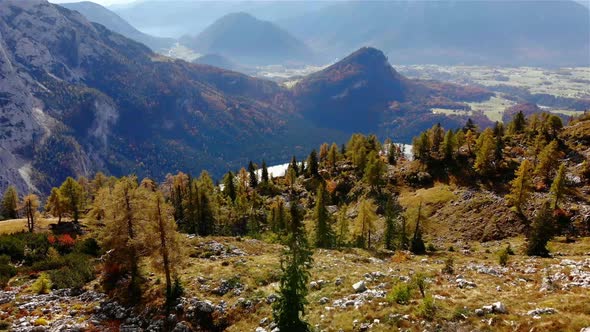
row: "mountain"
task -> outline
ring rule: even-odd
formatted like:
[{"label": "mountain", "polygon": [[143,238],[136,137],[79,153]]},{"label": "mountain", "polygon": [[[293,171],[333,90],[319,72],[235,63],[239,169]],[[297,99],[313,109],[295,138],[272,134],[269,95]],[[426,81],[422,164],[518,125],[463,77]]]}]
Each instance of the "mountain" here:
[{"label": "mountain", "polygon": [[141,30],[154,35],[178,38],[184,35],[197,35],[221,17],[235,12],[246,12],[262,20],[269,21],[276,21],[304,14],[327,6],[331,3],[327,1],[284,1],[280,0],[258,1],[201,1],[155,0],[153,1],[138,1],[121,6],[110,6],[110,8],[126,20]]},{"label": "mountain", "polygon": [[335,2],[331,5],[311,13],[277,21],[282,26],[305,42],[316,51],[331,59],[365,45],[372,45],[395,57],[395,62],[401,64],[416,64],[423,63],[444,64],[523,65],[590,66],[590,13],[585,7],[573,1],[518,0],[514,1],[405,1],[349,1]]},{"label": "mountain", "polygon": [[[461,102],[470,101],[479,101],[488,99],[492,94],[480,88],[469,88],[452,84],[432,81],[411,80],[398,73],[390,64],[382,51],[369,47],[363,47],[332,66],[303,78],[292,89],[298,108],[306,118],[319,126],[324,126],[329,123],[332,127],[349,133],[357,131],[366,132],[373,132],[407,142],[417,133],[438,122],[450,128],[462,126],[467,118],[461,117],[449,117],[432,113],[431,108],[444,105],[454,104],[461,108]],[[479,119],[484,126],[489,124],[484,119]]]},{"label": "mountain", "polygon": [[156,37],[143,33],[135,28],[115,13],[100,5],[89,1],[82,1],[84,2],[70,3],[65,3],[60,5],[66,8],[77,11],[83,15],[89,20],[103,25],[110,30],[117,33],[144,44],[155,51],[171,47],[175,39]]},{"label": "mountain", "polygon": [[[133,172],[139,176],[162,177],[168,172],[183,170],[199,173],[203,169],[219,171],[245,164],[251,156],[264,156],[270,163],[286,160],[295,146],[305,147],[322,141],[312,127],[304,135],[301,127],[308,128],[294,114],[293,108],[283,89],[275,83],[216,68],[171,59],[154,53],[145,46],[108,30],[102,25],[90,22],[81,14],[42,0],[5,0],[0,2],[0,103],[0,190],[11,184],[17,185],[21,191],[37,189],[42,192],[64,180],[67,175],[89,175],[98,170],[117,175]],[[321,134],[337,139],[329,131]]]},{"label": "mountain", "polygon": [[279,64],[289,62],[295,62],[310,61],[312,52],[306,45],[292,36],[286,31],[272,23],[260,20],[245,12],[228,14],[222,17],[195,37],[185,37],[180,40],[184,45],[200,53],[215,53],[231,57],[241,63],[250,64]]}]

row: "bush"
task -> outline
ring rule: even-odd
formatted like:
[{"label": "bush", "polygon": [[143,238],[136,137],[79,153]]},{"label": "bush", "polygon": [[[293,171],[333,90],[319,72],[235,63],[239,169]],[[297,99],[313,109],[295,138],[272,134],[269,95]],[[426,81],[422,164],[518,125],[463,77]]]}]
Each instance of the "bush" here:
[{"label": "bush", "polygon": [[49,323],[46,319],[42,318],[39,318],[35,320],[33,325],[36,326],[45,326],[49,325]]},{"label": "bush", "polygon": [[87,238],[82,241],[77,242],[74,251],[78,253],[85,254],[94,257],[98,257],[101,253],[101,249],[96,239],[92,238]]},{"label": "bush", "polygon": [[95,278],[94,267],[89,256],[81,254],[77,254],[70,254],[64,257],[65,264],[62,268],[50,272],[51,279],[53,282],[53,288],[59,289],[68,288],[82,288],[87,283]]},{"label": "bush", "polygon": [[47,273],[42,273],[37,279],[31,286],[31,289],[34,293],[39,294],[47,294],[50,292],[52,285],[50,278]]},{"label": "bush", "polygon": [[432,252],[436,252],[437,250],[437,249],[434,244],[430,243],[427,246],[427,251]]},{"label": "bush", "polygon": [[500,265],[502,266],[506,266],[508,262],[509,257],[509,253],[508,248],[505,248],[498,253],[498,260]]},{"label": "bush", "polygon": [[16,275],[17,271],[15,267],[10,264],[10,257],[6,255],[2,255],[1,257],[0,255],[0,288],[5,288],[8,283],[9,280]]},{"label": "bush", "polygon": [[27,233],[23,232],[9,235],[0,235],[0,255],[8,255],[12,261],[25,261],[25,263],[29,265],[36,261],[44,259],[50,245],[49,244],[46,234],[36,233]]},{"label": "bush", "polygon": [[168,295],[166,303],[169,307],[173,307],[174,306],[178,303],[178,299],[184,294],[184,288],[182,285],[179,277],[175,277],[171,292],[172,293],[168,294]]},{"label": "bush", "polygon": [[412,284],[416,287],[417,287],[423,297],[425,297],[425,291],[428,285],[427,286],[426,280],[426,276],[422,273],[418,273],[413,277]]},{"label": "bush", "polygon": [[404,283],[398,283],[392,290],[390,294],[388,294],[387,299],[390,302],[394,302],[400,304],[408,304],[411,296],[411,288],[408,284]]},{"label": "bush", "polygon": [[424,318],[428,320],[433,320],[435,317],[438,309],[435,303],[434,304],[434,299],[430,296],[426,296],[423,300],[421,304],[418,309],[418,314]]},{"label": "bush", "polygon": [[445,264],[443,268],[442,269],[442,273],[447,274],[453,274],[454,272],[454,259],[451,257],[447,257],[449,258],[445,259]]}]

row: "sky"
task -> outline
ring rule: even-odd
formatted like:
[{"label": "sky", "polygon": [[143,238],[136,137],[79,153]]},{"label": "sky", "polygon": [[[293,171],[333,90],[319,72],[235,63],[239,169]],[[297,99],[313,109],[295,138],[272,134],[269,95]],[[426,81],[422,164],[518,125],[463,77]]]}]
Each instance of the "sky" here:
[{"label": "sky", "polygon": [[[133,2],[136,0],[93,0],[91,1],[100,4],[104,6],[108,6],[116,4],[123,4]],[[57,3],[77,2],[79,2],[82,0],[49,0],[50,2]]]}]

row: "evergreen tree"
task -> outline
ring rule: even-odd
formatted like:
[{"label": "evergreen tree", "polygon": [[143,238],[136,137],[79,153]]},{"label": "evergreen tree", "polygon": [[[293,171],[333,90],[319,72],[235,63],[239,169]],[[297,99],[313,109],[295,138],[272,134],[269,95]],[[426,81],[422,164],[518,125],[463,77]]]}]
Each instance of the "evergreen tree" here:
[{"label": "evergreen tree", "polygon": [[269,223],[272,230],[276,233],[281,233],[285,231],[287,223],[286,217],[286,213],[283,200],[281,197],[277,196],[273,202],[270,207],[269,216]]},{"label": "evergreen tree", "polygon": [[371,240],[372,240],[371,236],[375,231],[375,222],[378,218],[375,212],[376,208],[371,199],[362,199],[359,204],[359,209],[357,217],[355,221],[356,225],[357,245],[360,247],[371,249],[372,245]]},{"label": "evergreen tree", "polygon": [[429,132],[430,150],[430,155],[434,157],[434,156],[438,155],[439,151],[441,150],[441,146],[443,142],[444,138],[445,135],[444,130],[441,126],[440,123],[438,123],[432,127]]},{"label": "evergreen tree", "polygon": [[316,231],[316,247],[321,248],[331,248],[333,244],[333,232],[330,224],[331,222],[329,213],[325,206],[326,194],[325,187],[325,183],[321,183],[318,189],[316,197],[316,202],[314,214],[316,225],[315,229]]},{"label": "evergreen tree", "polygon": [[543,150],[539,154],[537,160],[537,164],[534,171],[534,175],[540,178],[543,183],[546,183],[556,169],[558,164],[558,159],[560,155],[558,144],[556,140],[554,140],[543,148]]},{"label": "evergreen tree", "polygon": [[328,151],[327,163],[331,170],[334,171],[336,167],[336,164],[339,158],[338,148],[336,144],[334,143],[333,143],[330,148],[329,153]]},{"label": "evergreen tree", "polygon": [[442,145],[442,153],[446,161],[450,161],[453,160],[454,151],[457,144],[457,142],[454,134],[452,130],[448,130],[445,135],[444,138]]},{"label": "evergreen tree", "polygon": [[414,234],[411,241],[410,246],[410,251],[417,255],[421,255],[426,253],[426,249],[422,237],[421,225],[420,224],[422,217],[422,203],[420,203],[417,214],[417,218],[415,226]]},{"label": "evergreen tree", "polygon": [[477,127],[471,118],[468,118],[468,119],[464,127],[463,126],[463,131],[466,133],[470,131],[474,133],[477,132]]},{"label": "evergreen tree", "polygon": [[385,249],[392,250],[397,249],[395,244],[397,229],[397,222],[401,211],[401,207],[397,201],[394,197],[390,197],[387,202],[385,209],[385,224],[384,245]]},{"label": "evergreen tree", "polygon": [[556,228],[552,210],[549,202],[545,202],[534,221],[527,237],[527,242],[526,253],[530,256],[537,256],[546,257],[550,254],[546,247],[547,243],[555,236]]},{"label": "evergreen tree", "polygon": [[398,156],[398,149],[396,145],[390,140],[388,138],[388,142],[384,145],[387,149],[387,161],[389,165],[396,165]]},{"label": "evergreen tree", "polygon": [[293,198],[290,206],[291,217],[290,230],[288,235],[287,244],[288,249],[283,252],[281,260],[281,271],[279,297],[273,306],[273,315],[274,321],[279,329],[284,332],[306,332],[311,330],[309,324],[303,320],[302,316],[305,314],[306,296],[308,292],[307,286],[310,276],[309,267],[312,262],[312,253],[307,242],[303,225],[303,217],[299,207],[297,199]]},{"label": "evergreen tree", "polygon": [[266,185],[268,185],[269,181],[269,175],[266,162],[263,159],[262,163],[261,178],[261,182]]},{"label": "evergreen tree", "polygon": [[551,208],[556,209],[560,200],[561,200],[564,194],[565,186],[565,165],[566,164],[562,163],[559,168],[557,174],[554,179],[550,189],[550,194],[552,199]]},{"label": "evergreen tree", "polygon": [[399,218],[399,225],[400,223],[398,238],[398,248],[402,250],[408,250],[410,247],[406,218],[402,213]]},{"label": "evergreen tree", "polygon": [[343,204],[339,209],[337,216],[337,247],[343,247],[349,243],[349,221],[347,215],[346,216],[347,206]]},{"label": "evergreen tree", "polygon": [[4,219],[14,219],[18,218],[18,196],[16,188],[13,186],[9,186],[5,192],[3,196],[0,208],[0,216]]},{"label": "evergreen tree", "polygon": [[467,146],[469,155],[472,155],[472,148],[476,140],[476,135],[474,131],[470,130],[468,130],[465,134],[465,142]]},{"label": "evergreen tree", "polygon": [[63,199],[65,213],[69,213],[72,217],[74,222],[77,223],[79,220],[81,211],[83,207],[84,195],[83,189],[77,181],[70,177],[68,177],[64,182],[59,189]]},{"label": "evergreen tree", "polygon": [[39,218],[38,208],[40,204],[38,196],[34,194],[29,194],[23,198],[22,208],[27,219],[27,229],[31,234],[37,226],[37,222]]},{"label": "evergreen tree", "polygon": [[320,147],[319,157],[319,161],[322,165],[323,164],[326,162],[328,156],[329,146],[327,143],[323,143]]},{"label": "evergreen tree", "polygon": [[290,163],[289,167],[294,170],[296,178],[298,175],[299,177],[299,169],[297,161],[295,156],[293,156]]},{"label": "evergreen tree", "polygon": [[234,202],[236,198],[236,193],[235,178],[234,174],[230,171],[224,176],[223,183],[224,187],[223,192],[226,196],[230,198],[232,202]]},{"label": "evergreen tree", "polygon": [[412,148],[413,153],[415,159],[420,160],[424,162],[428,161],[430,157],[430,142],[428,136],[428,132],[426,131],[413,139]]},{"label": "evergreen tree", "polygon": [[295,183],[296,183],[297,177],[295,169],[291,167],[287,168],[286,181],[291,191],[293,191]]},{"label": "evergreen tree", "polygon": [[512,134],[518,134],[524,132],[524,131],[526,127],[526,120],[524,115],[522,111],[519,111],[519,112],[515,114],[512,120],[509,125],[509,132]]},{"label": "evergreen tree", "polygon": [[310,154],[307,160],[307,175],[310,177],[315,177],[319,176],[318,163],[317,153],[315,149],[310,153]]},{"label": "evergreen tree", "polygon": [[256,168],[251,160],[248,165],[249,179],[249,186],[254,189],[258,186],[258,178],[256,174]]},{"label": "evergreen tree", "polygon": [[62,218],[64,211],[64,206],[62,197],[60,192],[58,188],[52,188],[50,195],[47,200],[45,208],[45,211],[49,212],[53,216],[58,218],[58,223],[61,223]]},{"label": "evergreen tree", "polygon": [[511,188],[510,192],[506,197],[510,204],[515,208],[517,212],[522,214],[522,208],[524,204],[527,200],[532,190],[531,174],[531,164],[526,158],[521,164],[519,168],[515,174],[515,178],[511,182]]},{"label": "evergreen tree", "polygon": [[455,133],[456,151],[457,155],[460,151],[460,148],[466,143],[465,134],[462,130],[458,130],[456,134]]}]

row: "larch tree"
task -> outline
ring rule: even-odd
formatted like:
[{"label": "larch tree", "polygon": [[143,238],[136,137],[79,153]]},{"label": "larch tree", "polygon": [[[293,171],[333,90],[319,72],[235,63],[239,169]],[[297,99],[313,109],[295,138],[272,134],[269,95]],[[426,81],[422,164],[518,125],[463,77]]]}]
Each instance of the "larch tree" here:
[{"label": "larch tree", "polygon": [[469,155],[472,155],[472,148],[474,145],[475,144],[477,135],[476,135],[474,131],[470,130],[468,130],[465,134],[465,143],[466,143]]},{"label": "larch tree", "polygon": [[372,200],[368,199],[362,199],[359,204],[358,213],[357,217],[355,221],[356,227],[357,243],[359,247],[368,248],[368,249],[372,248],[372,235],[375,231],[375,223],[378,218],[375,212],[376,208]]},{"label": "larch tree", "polygon": [[318,159],[316,150],[314,148],[310,154],[307,160],[307,176],[310,177],[315,177],[319,176]]},{"label": "larch tree", "polygon": [[286,212],[284,203],[283,199],[278,195],[273,202],[270,207],[269,214],[269,223],[272,230],[276,233],[282,233],[286,230],[287,220]]},{"label": "larch tree", "polygon": [[49,212],[53,216],[58,218],[58,223],[61,223],[64,212],[64,205],[62,197],[59,188],[52,188],[50,195],[47,200],[45,207],[45,211]]},{"label": "larch tree", "polygon": [[16,219],[18,216],[18,196],[16,188],[10,185],[4,193],[1,204],[0,209],[0,216],[4,219]]},{"label": "larch tree", "polygon": [[551,207],[554,209],[558,208],[558,203],[563,197],[565,189],[565,163],[562,163],[560,166],[558,171],[554,179],[550,188],[550,194],[552,198]]},{"label": "larch tree", "polygon": [[371,187],[371,190],[377,190],[380,186],[384,174],[386,169],[386,166],[377,154],[377,153],[373,151],[368,155],[367,161],[364,172],[364,179],[367,184]]},{"label": "larch tree", "polygon": [[327,162],[328,167],[333,171],[334,171],[336,167],[336,163],[338,162],[339,158],[338,146],[334,143],[333,143],[328,151]]},{"label": "larch tree", "polygon": [[549,202],[545,202],[543,206],[539,211],[531,226],[531,229],[527,237],[526,253],[530,256],[537,256],[546,257],[549,255],[549,251],[546,246],[549,241],[553,238],[556,232],[556,225],[551,207]]},{"label": "larch tree", "polygon": [[452,130],[448,130],[445,135],[444,138],[442,145],[442,152],[443,156],[446,161],[450,161],[453,160],[454,152],[455,152],[455,148],[457,144],[455,136]]},{"label": "larch tree", "polygon": [[314,212],[316,236],[315,243],[317,248],[331,248],[333,245],[334,234],[331,225],[330,215],[325,205],[326,195],[325,183],[321,183],[317,191],[315,208]]},{"label": "larch tree", "polygon": [[75,180],[71,177],[68,177],[62,184],[59,189],[61,195],[63,200],[64,206],[64,212],[70,215],[75,223],[79,222],[80,215],[83,208],[84,198],[84,191],[81,185]]},{"label": "larch tree", "polygon": [[542,182],[545,183],[551,178],[553,173],[556,169],[558,165],[558,159],[560,155],[558,143],[555,139],[547,145],[542,149],[537,158],[537,163],[533,175],[541,179]]},{"label": "larch tree", "polygon": [[236,193],[235,178],[234,174],[230,171],[224,176],[223,181],[223,193],[228,197],[229,197],[232,202],[234,202],[236,198]]},{"label": "larch tree", "polygon": [[296,157],[294,156],[293,156],[289,165],[289,168],[292,168],[294,170],[296,178],[298,175],[299,177],[299,169]]},{"label": "larch tree", "polygon": [[530,162],[526,159],[524,159],[515,174],[515,178],[510,183],[511,188],[510,193],[505,197],[516,210],[517,212],[522,214],[522,208],[524,204],[528,199],[532,190],[531,170],[531,166]]},{"label": "larch tree", "polygon": [[27,227],[28,231],[32,233],[37,226],[37,222],[39,217],[38,209],[40,204],[38,196],[34,194],[29,194],[23,198],[22,207],[23,212],[27,219]]},{"label": "larch tree", "polygon": [[320,147],[319,156],[319,162],[324,165],[327,160],[329,150],[329,146],[327,143],[323,143]]},{"label": "larch tree", "polygon": [[398,231],[397,223],[401,213],[401,207],[397,201],[396,197],[390,197],[387,202],[385,208],[385,222],[384,245],[385,249],[390,250],[395,250],[396,248],[395,241],[396,243],[396,235]]},{"label": "larch tree", "polygon": [[339,208],[337,216],[336,227],[337,232],[336,237],[336,245],[339,247],[343,247],[349,244],[350,238],[349,240],[350,235],[349,226],[349,220],[347,215],[347,211],[348,207],[344,205]]},{"label": "larch tree", "polygon": [[420,255],[426,253],[426,250],[424,242],[422,238],[422,230],[421,223],[423,218],[422,209],[422,202],[420,202],[418,209],[417,214],[414,232],[412,239],[410,243],[410,251],[416,255]]},{"label": "larch tree", "polygon": [[310,276],[309,269],[312,262],[312,252],[309,247],[305,234],[302,212],[299,207],[299,202],[294,197],[291,201],[290,211],[291,219],[289,227],[287,242],[287,249],[283,251],[281,259],[281,275],[279,283],[280,287],[277,301],[273,305],[273,319],[280,331],[293,332],[306,332],[311,330],[309,324],[302,319],[305,314],[306,297],[308,292],[307,286]]},{"label": "larch tree", "polygon": [[488,128],[483,131],[483,132],[479,137],[477,141],[477,150],[474,165],[475,170],[482,176],[488,176],[492,173],[495,168],[495,156],[496,146],[494,137],[492,129]]},{"label": "larch tree", "polygon": [[512,120],[509,125],[508,131],[512,134],[518,134],[524,132],[524,131],[526,127],[526,120],[524,115],[522,111],[519,111],[519,112],[515,114]]}]

